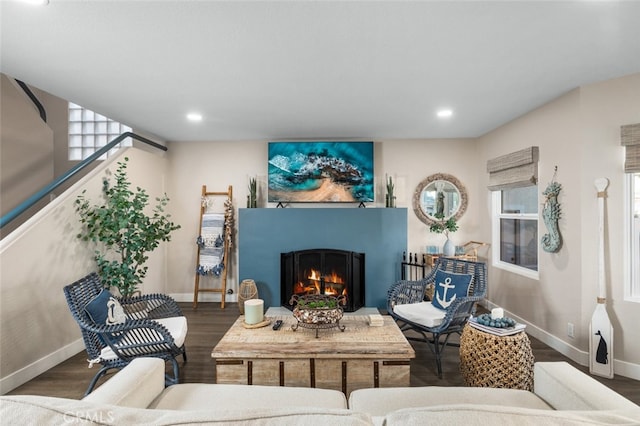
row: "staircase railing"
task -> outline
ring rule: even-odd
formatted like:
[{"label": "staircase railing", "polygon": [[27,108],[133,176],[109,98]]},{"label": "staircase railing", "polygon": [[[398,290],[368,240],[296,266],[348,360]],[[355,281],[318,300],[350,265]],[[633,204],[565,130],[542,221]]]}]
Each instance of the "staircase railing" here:
[{"label": "staircase railing", "polygon": [[16,207],[0,218],[0,229],[34,205],[43,198],[66,182],[79,172],[106,153],[125,139],[129,137],[164,151],[168,151],[166,147],[139,135],[129,132],[125,132],[91,155],[73,167],[64,174],[28,198]]},{"label": "staircase railing", "polygon": [[46,124],[47,121],[46,112],[43,105],[28,86],[28,85],[20,80],[16,79],[15,80],[25,93],[30,99],[37,108],[41,118]]}]

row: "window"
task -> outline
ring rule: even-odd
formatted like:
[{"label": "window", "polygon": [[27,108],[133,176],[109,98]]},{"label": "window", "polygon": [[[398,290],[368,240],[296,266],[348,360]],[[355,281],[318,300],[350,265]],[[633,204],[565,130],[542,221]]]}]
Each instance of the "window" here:
[{"label": "window", "polygon": [[[69,122],[68,159],[71,161],[77,161],[85,159],[106,145],[115,138],[123,133],[132,131],[130,128],[99,114],[75,104],[69,102]],[[100,157],[101,161],[105,159],[111,154],[121,147],[132,145],[131,138],[127,138],[111,150],[106,154]]]},{"label": "window", "polygon": [[625,292],[625,299],[627,300],[640,302],[640,173],[629,173],[627,176],[627,204],[628,208],[626,209],[627,225],[630,232],[625,233],[628,237],[627,245],[629,256],[625,257],[631,260],[626,268],[628,272],[627,286]]},{"label": "window", "polygon": [[625,271],[625,287],[624,294],[625,300],[640,302],[640,123],[621,126],[621,144],[624,148],[624,171],[626,175],[626,189],[624,213],[625,219],[624,229],[625,233],[624,267]]},{"label": "window", "polygon": [[537,186],[531,186],[493,191],[493,252],[494,266],[534,278],[538,278],[538,201]]},{"label": "window", "polygon": [[487,170],[489,174],[489,188],[492,192],[492,250],[493,266],[514,272],[534,279],[538,279],[538,191],[537,184],[539,149],[535,145],[527,148],[491,159],[487,161]]}]

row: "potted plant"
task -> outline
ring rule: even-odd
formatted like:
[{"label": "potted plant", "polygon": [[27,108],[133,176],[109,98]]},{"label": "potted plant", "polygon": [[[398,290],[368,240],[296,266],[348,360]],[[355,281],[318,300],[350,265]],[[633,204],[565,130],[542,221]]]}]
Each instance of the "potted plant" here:
[{"label": "potted plant", "polygon": [[446,219],[442,213],[435,213],[435,219],[430,226],[429,231],[437,233],[444,233],[446,238],[445,243],[443,247],[443,254],[447,256],[453,256],[455,253],[455,247],[453,243],[449,238],[449,234],[458,230],[458,225],[456,221],[455,217],[452,216]]},{"label": "potted plant", "polygon": [[170,199],[165,194],[156,200],[151,216],[144,212],[149,203],[149,196],[144,189],[138,187],[135,192],[130,189],[131,185],[127,178],[126,171],[128,158],[124,157],[124,162],[118,162],[114,185],[110,185],[106,177],[103,182],[104,203],[93,205],[85,197],[84,192],[75,200],[75,207],[84,229],[76,236],[85,241],[91,241],[97,245],[94,255],[99,274],[106,288],[117,288],[122,297],[130,297],[146,275],[148,267],[144,265],[148,258],[147,254],[155,249],[163,241],[170,241],[171,233],[181,227],[170,221],[170,215],[163,212]]},{"label": "potted plant", "polygon": [[308,294],[306,295],[292,295],[290,302],[291,305],[296,304],[293,313],[294,317],[300,322],[308,324],[319,324],[336,323],[343,317],[343,309],[340,305],[346,304],[346,296],[335,296],[316,294]]},{"label": "potted plant", "polygon": [[387,177],[386,187],[386,191],[385,198],[386,202],[385,206],[389,208],[390,206],[391,208],[395,207],[395,198],[396,198],[394,194],[395,185],[394,184],[391,176]]}]

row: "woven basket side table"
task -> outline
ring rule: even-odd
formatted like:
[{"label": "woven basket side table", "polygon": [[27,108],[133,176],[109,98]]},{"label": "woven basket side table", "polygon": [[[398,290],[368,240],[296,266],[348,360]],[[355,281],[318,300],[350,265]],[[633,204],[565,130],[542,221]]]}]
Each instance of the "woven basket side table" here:
[{"label": "woven basket side table", "polygon": [[498,336],[475,329],[467,324],[464,328],[460,340],[460,369],[464,380],[467,386],[521,389],[533,392],[533,369],[534,359],[529,339],[526,333],[522,332],[509,336]]}]

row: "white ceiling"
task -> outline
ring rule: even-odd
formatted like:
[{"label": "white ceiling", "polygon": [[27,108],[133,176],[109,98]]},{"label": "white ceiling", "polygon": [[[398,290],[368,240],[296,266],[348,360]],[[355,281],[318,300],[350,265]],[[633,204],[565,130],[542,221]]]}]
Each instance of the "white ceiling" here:
[{"label": "white ceiling", "polygon": [[[139,129],[173,141],[320,139],[446,138],[479,136],[579,86],[640,72],[640,2],[596,1],[556,2],[530,1],[421,1],[314,1],[74,1],[50,0],[49,5],[36,7],[12,1],[0,0],[1,30],[1,72]],[[451,107],[455,113],[449,120],[438,120],[434,113],[441,107]],[[198,125],[185,121],[186,113],[198,110],[205,118]]]}]

